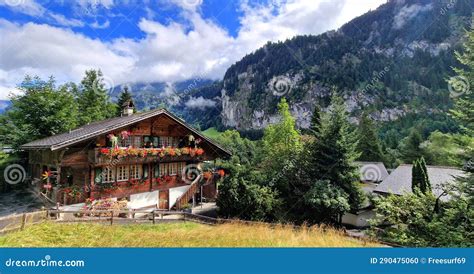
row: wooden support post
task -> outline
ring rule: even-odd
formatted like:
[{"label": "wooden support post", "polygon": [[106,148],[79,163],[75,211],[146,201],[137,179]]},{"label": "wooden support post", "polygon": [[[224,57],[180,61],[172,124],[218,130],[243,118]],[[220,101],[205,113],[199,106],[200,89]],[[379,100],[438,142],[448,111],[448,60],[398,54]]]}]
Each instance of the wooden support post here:
[{"label": "wooden support post", "polygon": [[155,224],[155,210],[153,210],[152,213],[152,223]]},{"label": "wooden support post", "polygon": [[113,209],[112,211],[111,209],[111,216],[110,221],[110,225],[113,225],[114,213]]},{"label": "wooden support post", "polygon": [[57,203],[56,206],[57,213],[56,214],[56,219],[59,219],[60,218],[59,209],[59,203]]},{"label": "wooden support post", "polygon": [[25,226],[26,220],[26,213],[24,213],[22,214],[21,225],[21,230],[23,230]]}]

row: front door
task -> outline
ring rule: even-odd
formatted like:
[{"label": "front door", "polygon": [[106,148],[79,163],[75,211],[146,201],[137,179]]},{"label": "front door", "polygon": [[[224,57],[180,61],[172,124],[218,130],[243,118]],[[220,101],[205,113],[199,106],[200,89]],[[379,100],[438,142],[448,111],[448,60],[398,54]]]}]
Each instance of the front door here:
[{"label": "front door", "polygon": [[159,193],[159,209],[164,209],[168,210],[169,208],[169,190],[160,190]]}]

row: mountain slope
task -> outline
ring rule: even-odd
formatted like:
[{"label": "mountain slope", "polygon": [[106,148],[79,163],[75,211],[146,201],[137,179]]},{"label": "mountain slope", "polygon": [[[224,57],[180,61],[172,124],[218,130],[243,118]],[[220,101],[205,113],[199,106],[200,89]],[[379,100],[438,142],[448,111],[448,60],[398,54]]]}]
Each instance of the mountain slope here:
[{"label": "mountain slope", "polygon": [[223,126],[241,129],[259,129],[277,120],[276,105],[282,95],[287,98],[298,125],[303,128],[308,127],[311,113],[315,104],[320,104],[323,108],[327,106],[332,85],[344,97],[353,115],[357,116],[363,109],[373,109],[375,118],[384,121],[395,120],[408,114],[443,113],[451,104],[446,79],[452,75],[451,67],[458,65],[455,60],[453,51],[459,47],[465,29],[470,25],[474,2],[470,0],[425,0],[405,1],[397,0],[388,2],[377,9],[361,16],[346,24],[337,31],[332,31],[316,36],[298,36],[285,42],[269,43],[230,67],[225,74],[220,99],[222,103],[221,117]]}]

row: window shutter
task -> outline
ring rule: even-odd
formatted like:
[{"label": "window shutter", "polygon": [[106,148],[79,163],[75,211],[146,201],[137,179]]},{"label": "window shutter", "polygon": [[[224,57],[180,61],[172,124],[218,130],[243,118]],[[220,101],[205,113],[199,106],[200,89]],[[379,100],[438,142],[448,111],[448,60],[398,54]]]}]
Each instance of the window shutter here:
[{"label": "window shutter", "polygon": [[102,183],[103,179],[102,172],[102,168],[95,168],[95,175],[94,182],[97,183]]}]

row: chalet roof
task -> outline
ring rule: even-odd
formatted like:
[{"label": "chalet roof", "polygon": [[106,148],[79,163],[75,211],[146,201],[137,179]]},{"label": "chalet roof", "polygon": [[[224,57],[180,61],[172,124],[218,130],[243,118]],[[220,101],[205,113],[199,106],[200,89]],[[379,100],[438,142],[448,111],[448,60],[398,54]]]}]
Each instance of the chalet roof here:
[{"label": "chalet roof", "polygon": [[232,155],[229,152],[213,141],[203,135],[198,131],[186,123],[181,119],[165,109],[157,109],[134,114],[129,116],[117,117],[95,122],[75,129],[65,133],[55,135],[30,142],[21,146],[21,148],[26,150],[39,149],[49,149],[53,151],[94,138],[98,136],[133,124],[161,114],[165,115],[184,127],[200,138],[206,141],[218,149],[220,154],[226,156]]},{"label": "chalet roof", "polygon": [[359,169],[361,181],[368,182],[380,182],[386,179],[389,175],[389,174],[385,166],[382,162],[369,162],[359,161],[355,163],[359,166]]},{"label": "chalet roof", "polygon": [[[389,193],[393,194],[402,195],[407,192],[410,193],[412,192],[411,186],[412,172],[412,165],[406,164],[399,166],[380,184],[375,188],[374,192],[385,193]],[[465,173],[461,170],[452,167],[432,166],[427,166],[428,175],[434,194],[437,195],[441,194],[441,185],[447,183],[451,183],[455,181],[456,177],[460,177],[465,176]]]}]

